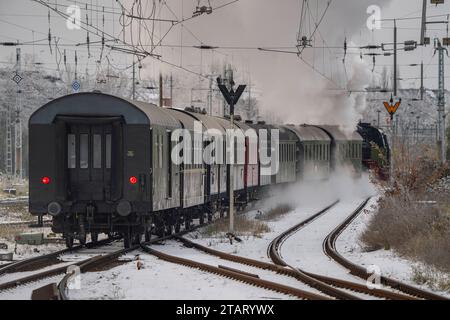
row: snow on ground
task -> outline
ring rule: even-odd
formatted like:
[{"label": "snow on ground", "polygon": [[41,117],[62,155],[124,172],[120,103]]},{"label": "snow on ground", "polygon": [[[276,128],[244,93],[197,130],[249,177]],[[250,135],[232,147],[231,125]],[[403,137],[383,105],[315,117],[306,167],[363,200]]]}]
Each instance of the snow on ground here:
[{"label": "snow on ground", "polygon": [[[369,202],[365,209],[342,233],[338,238],[336,242],[336,248],[342,255],[351,261],[362,266],[373,266],[378,267],[382,275],[401,281],[426,290],[430,290],[427,286],[419,285],[412,280],[413,276],[413,267],[424,266],[420,263],[409,260],[400,256],[394,250],[379,250],[370,252],[366,252],[363,245],[359,239],[360,235],[365,229],[371,218],[377,211],[377,202],[378,198],[374,197]],[[436,293],[450,297],[450,293],[440,292]]]},{"label": "snow on ground", "polygon": [[[210,236],[203,234],[201,230],[186,235],[187,238],[205,246],[228,253],[243,256],[254,259],[267,262],[272,262],[267,253],[267,249],[271,241],[281,233],[295,224],[303,220],[312,215],[317,211],[323,209],[327,205],[305,205],[307,206],[297,208],[279,219],[274,221],[267,221],[271,232],[263,233],[260,237],[250,236],[241,236],[242,242],[233,241],[231,245],[229,240],[221,235],[214,235]],[[247,213],[250,218],[257,214],[257,210],[254,210]],[[332,204],[331,200],[328,204]]]},{"label": "snow on ground", "polygon": [[81,274],[81,290],[69,289],[69,298],[74,299],[173,299],[177,300],[188,299],[203,299],[221,300],[240,299],[244,300],[267,299],[292,299],[293,297],[249,285],[220,276],[195,269],[163,261],[151,255],[140,252],[133,252],[129,257],[139,254],[144,265],[142,269],[138,270],[135,262],[130,262],[106,271]]},{"label": "snow on ground", "polygon": [[361,283],[362,280],[349,274],[347,269],[343,268],[323,253],[323,242],[326,236],[358,207],[364,201],[364,197],[350,200],[341,200],[339,203],[317,219],[298,231],[290,237],[286,239],[281,249],[281,253],[285,261],[290,265],[294,267],[298,267],[303,270],[314,273],[331,277],[338,278]]},{"label": "snow on ground", "polygon": [[[0,284],[1,284],[16,280],[35,274],[54,269],[71,264],[71,262],[60,262],[62,263],[57,263],[50,266],[45,267],[38,270],[12,273],[8,273],[6,274],[0,275]],[[1,301],[2,295],[8,295],[1,292],[0,293],[0,299]]]},{"label": "snow on ground", "polygon": [[[332,203],[337,199],[342,200],[327,213],[302,229],[285,241],[281,251],[284,259],[290,264],[311,272],[337,277],[356,282],[365,283],[360,279],[348,274],[348,271],[331,260],[323,253],[322,246],[323,239],[355,209],[368,196],[377,193],[364,176],[356,181],[341,176],[326,182],[310,182],[293,188],[276,191],[271,197],[256,204],[255,209],[245,213],[248,217],[255,218],[258,209],[264,211],[281,204],[292,204],[294,210],[272,221],[265,221],[271,230],[258,237],[249,235],[241,237],[243,241],[230,243],[223,235],[208,235],[202,228],[185,236],[199,243],[221,251],[269,262],[267,247],[274,238],[284,231]],[[137,271],[136,262],[126,262],[109,270],[98,272],[91,272],[81,275],[81,290],[70,289],[69,296],[73,299],[262,299],[292,299],[293,297],[258,288],[199,270],[166,262],[153,256],[137,251],[121,258],[134,260],[135,255],[139,255],[144,267]],[[341,235],[337,241],[337,250],[351,260],[362,265],[378,265],[384,275],[411,283],[412,263],[390,251],[364,252],[358,238],[375,210],[364,211]],[[157,250],[216,266],[222,265],[257,274],[263,279],[275,281],[312,292],[316,291],[291,278],[275,275],[270,272],[223,260],[190,248],[186,248],[176,241],[167,241],[163,246],[154,246]],[[39,284],[30,284],[12,292],[0,293],[0,299],[29,299],[31,287],[39,287]],[[66,256],[65,261],[76,261],[89,256],[93,253],[80,251],[76,255]],[[377,199],[373,197],[366,208],[371,208]],[[42,285],[52,282],[51,278],[38,283]],[[7,278],[0,279],[1,283]]]},{"label": "snow on ground", "polygon": [[[6,244],[9,248],[6,250],[0,249],[0,253],[6,253],[13,252],[13,260],[16,261],[30,258],[51,253],[57,251],[61,250],[65,248],[65,244],[61,243],[48,243],[40,245],[16,244],[14,240],[8,239],[0,238],[0,243]],[[42,232],[45,236],[51,232],[50,228],[46,228],[28,229],[24,229],[24,232],[29,233],[38,233]],[[8,263],[11,261],[0,261],[0,265]]]},{"label": "snow on ground", "polygon": [[[335,175],[327,181],[310,181],[286,188],[275,190],[270,198],[257,204],[256,207],[261,209],[263,212],[280,204],[289,204],[295,209],[288,213],[272,221],[265,221],[268,225],[271,231],[263,234],[259,237],[248,236],[242,237],[243,241],[241,243],[234,241],[232,245],[223,235],[214,235],[210,236],[205,234],[201,230],[188,234],[186,237],[199,243],[206,246],[229,253],[243,256],[268,262],[272,262],[267,255],[267,249],[271,241],[280,234],[289,228],[328,206],[338,199],[360,197],[361,192],[365,195],[375,193],[374,189],[370,184],[366,176],[354,180],[347,174]],[[257,213],[256,209],[247,213],[248,217],[253,218]]]},{"label": "snow on ground", "polygon": [[212,255],[210,255],[196,249],[185,247],[182,243],[174,241],[167,241],[163,247],[155,249],[171,255],[178,256],[183,258],[201,262],[208,265],[217,266],[221,265],[253,274],[257,274],[262,279],[279,283],[296,288],[318,294],[322,293],[308,286],[291,277],[280,275],[270,271],[241,264],[226,260],[221,259]]},{"label": "snow on ground", "polygon": [[5,223],[20,222],[27,221],[31,220],[31,216],[28,212],[28,205],[26,204],[3,204],[1,205],[0,206],[0,223]]},{"label": "snow on ground", "polygon": [[0,301],[5,300],[30,300],[31,298],[32,291],[52,283],[56,283],[56,284],[60,282],[64,275],[62,274],[52,277],[48,278],[35,282],[23,285],[16,288],[11,289],[0,292]]}]

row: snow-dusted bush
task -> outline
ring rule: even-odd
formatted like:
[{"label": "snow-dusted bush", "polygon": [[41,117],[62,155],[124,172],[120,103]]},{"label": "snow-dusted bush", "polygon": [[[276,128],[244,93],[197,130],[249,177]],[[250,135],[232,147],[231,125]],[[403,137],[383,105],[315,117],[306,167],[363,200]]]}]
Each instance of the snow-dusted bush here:
[{"label": "snow-dusted bush", "polygon": [[445,271],[450,271],[450,214],[450,187],[446,186],[449,181],[448,175],[448,167],[441,165],[436,157],[425,149],[413,155],[405,153],[401,149],[396,151],[396,161],[398,165],[395,170],[394,183],[380,200],[378,212],[371,220],[366,230],[361,236],[362,242],[370,249],[394,249],[400,254],[428,264]]}]

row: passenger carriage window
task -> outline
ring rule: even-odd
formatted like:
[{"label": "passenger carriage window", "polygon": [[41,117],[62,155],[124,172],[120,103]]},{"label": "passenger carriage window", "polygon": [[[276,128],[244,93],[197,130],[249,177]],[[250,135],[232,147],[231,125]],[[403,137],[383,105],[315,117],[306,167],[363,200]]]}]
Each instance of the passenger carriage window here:
[{"label": "passenger carriage window", "polygon": [[163,138],[162,140],[163,136],[162,135],[158,135],[158,141],[159,139],[158,146],[158,154],[159,168],[162,168],[163,160]]},{"label": "passenger carriage window", "polygon": [[85,169],[89,168],[89,135],[87,134],[80,134],[80,167],[81,169]]},{"label": "passenger carriage window", "polygon": [[168,186],[167,194],[168,198],[172,198],[172,170],[171,151],[172,147],[171,138],[171,131],[167,131],[167,147],[168,145],[167,152],[167,157],[168,175],[168,179],[167,188]]},{"label": "passenger carriage window", "polygon": [[287,162],[289,161],[288,154],[289,146],[287,143],[285,146],[285,161]]},{"label": "passenger carriage window", "polygon": [[111,169],[111,147],[112,135],[110,134],[106,134],[105,141],[105,166],[107,169]]},{"label": "passenger carriage window", "polygon": [[68,134],[68,139],[67,143],[68,149],[68,168],[71,169],[75,169],[76,167],[76,138],[74,134]]},{"label": "passenger carriage window", "polygon": [[93,168],[96,169],[101,169],[102,165],[102,136],[99,134],[94,134],[93,137]]},{"label": "passenger carriage window", "polygon": [[289,145],[287,143],[285,146],[285,162],[289,161],[288,160],[288,149]]}]

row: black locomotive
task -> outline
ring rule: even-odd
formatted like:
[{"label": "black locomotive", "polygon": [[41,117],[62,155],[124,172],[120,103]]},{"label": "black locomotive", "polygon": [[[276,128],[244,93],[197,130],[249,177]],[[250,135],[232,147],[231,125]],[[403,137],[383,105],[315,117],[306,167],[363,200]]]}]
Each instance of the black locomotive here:
[{"label": "black locomotive", "polygon": [[363,137],[362,152],[362,161],[364,166],[375,173],[381,180],[387,180],[389,176],[389,172],[390,150],[388,140],[386,134],[381,130],[373,126],[369,123],[360,122],[357,127],[357,132]]}]

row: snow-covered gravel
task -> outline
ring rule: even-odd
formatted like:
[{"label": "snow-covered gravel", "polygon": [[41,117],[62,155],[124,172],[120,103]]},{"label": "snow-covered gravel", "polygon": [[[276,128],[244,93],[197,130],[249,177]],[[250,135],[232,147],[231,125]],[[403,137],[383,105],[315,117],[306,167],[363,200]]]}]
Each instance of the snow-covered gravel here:
[{"label": "snow-covered gravel", "polygon": [[69,298],[74,299],[173,299],[177,300],[188,299],[211,299],[216,300],[241,299],[245,300],[266,299],[292,299],[292,297],[264,289],[255,287],[223,277],[187,267],[163,261],[151,255],[136,252],[129,255],[131,259],[136,254],[140,254],[140,259],[143,263],[143,268],[138,270],[135,262],[130,262],[106,271],[81,274],[81,290],[69,290]]},{"label": "snow-covered gravel", "polygon": [[208,265],[217,266],[221,265],[257,275],[262,279],[272,281],[303,290],[312,292],[317,294],[321,294],[320,292],[307,286],[293,278],[277,274],[269,270],[265,270],[222,259],[195,249],[186,247],[181,243],[174,241],[169,241],[161,248],[157,249],[168,254],[200,262]]},{"label": "snow-covered gravel", "polygon": [[30,300],[31,298],[32,291],[52,283],[56,283],[56,284],[60,282],[64,275],[61,274],[50,278],[43,279],[39,281],[27,284],[8,290],[0,292],[0,300]]}]

